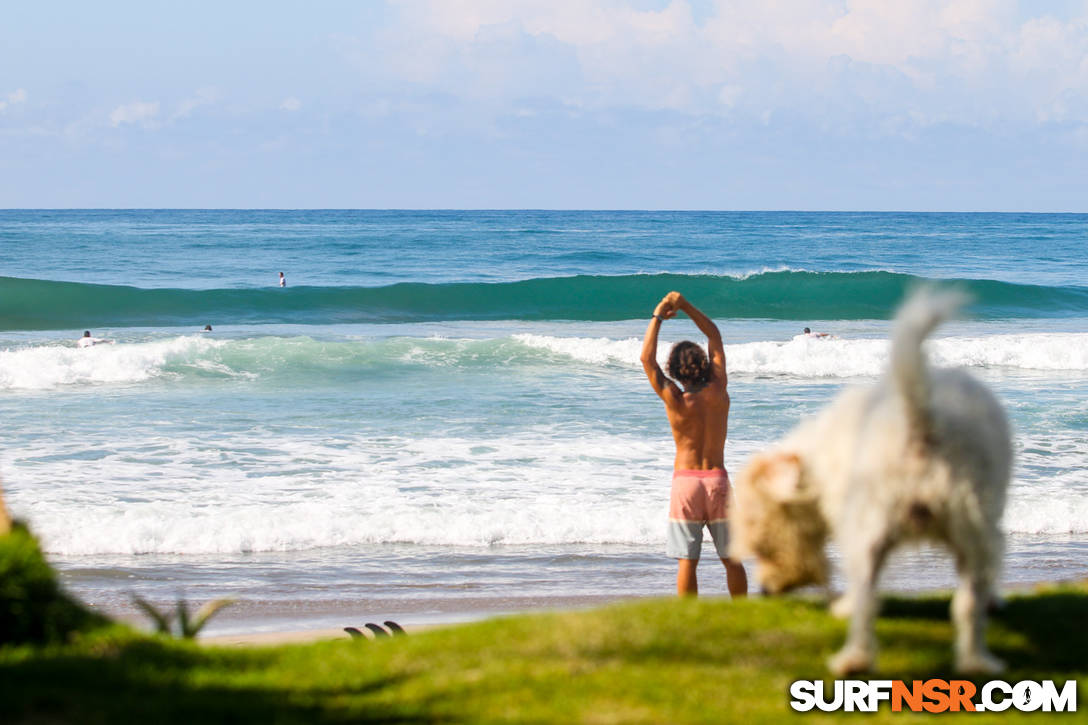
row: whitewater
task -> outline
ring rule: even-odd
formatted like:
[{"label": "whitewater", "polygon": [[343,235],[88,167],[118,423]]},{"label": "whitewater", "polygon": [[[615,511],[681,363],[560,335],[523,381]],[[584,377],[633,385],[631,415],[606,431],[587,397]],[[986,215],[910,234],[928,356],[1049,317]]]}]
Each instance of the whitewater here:
[{"label": "whitewater", "polygon": [[[843,386],[872,383],[887,365],[889,320],[906,289],[929,282],[958,286],[975,299],[962,318],[943,326],[926,347],[933,365],[964,367],[996,391],[1011,419],[1017,458],[1003,527],[1007,533],[1006,586],[1082,575],[1088,528],[1088,297],[1083,217],[1075,215],[921,215],[761,213],[521,212],[0,211],[0,475],[11,510],[32,525],[69,588],[103,610],[132,617],[131,591],[155,601],[235,595],[241,603],[214,626],[240,632],[264,627],[337,624],[348,612],[442,621],[494,611],[670,592],[674,563],[662,555],[672,443],[661,406],[644,379],[638,357],[649,311],[666,291],[679,288],[715,317],[724,339],[733,401],[725,461],[731,470],[828,402]],[[937,550],[902,553],[885,585],[906,590],[951,584],[951,563]],[[667,322],[660,349],[699,333],[688,320]],[[84,349],[74,346],[84,329],[113,342]],[[803,325],[834,336],[816,340],[799,335]],[[723,592],[724,584],[708,573],[706,592]],[[286,271],[288,288],[276,287],[277,272]]]},{"label": "whitewater", "polygon": [[[348,340],[336,339],[317,340],[308,336],[213,337],[209,335],[192,334],[151,341],[123,340],[121,345],[99,345],[86,351],[67,343],[10,346],[0,351],[0,390],[42,390],[108,383],[136,383],[154,379],[200,384],[210,378],[235,378],[253,381],[306,376],[319,367],[328,374],[346,374],[372,367],[412,364],[436,368],[498,365],[569,364],[592,370],[606,365],[638,370],[642,338],[633,336],[620,339],[517,333],[503,338],[393,337]],[[887,339],[816,339],[797,334],[793,339],[746,342],[726,346],[730,375],[775,375],[800,379],[877,377],[889,363]],[[927,354],[934,365],[1024,372],[1061,371],[1088,376],[1088,333],[997,333],[988,335],[939,337],[926,345]]]}]

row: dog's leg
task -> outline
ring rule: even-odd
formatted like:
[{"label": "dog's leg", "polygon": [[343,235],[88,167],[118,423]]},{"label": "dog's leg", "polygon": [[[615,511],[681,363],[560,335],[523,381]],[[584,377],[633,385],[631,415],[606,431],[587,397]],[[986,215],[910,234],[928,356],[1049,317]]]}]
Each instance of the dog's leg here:
[{"label": "dog's leg", "polygon": [[847,610],[850,615],[849,633],[843,648],[829,660],[829,666],[833,673],[840,675],[860,672],[870,669],[874,661],[876,649],[874,627],[877,605],[875,590],[877,576],[888,549],[888,544],[882,533],[878,536],[874,536],[865,541],[850,541],[844,552],[847,578],[846,592],[836,605],[838,611]]},{"label": "dog's leg", "polygon": [[957,669],[962,672],[993,673],[1002,671],[1005,665],[987,650],[985,640],[987,608],[993,598],[993,584],[999,564],[1001,547],[1001,536],[994,526],[991,531],[985,532],[974,530],[971,535],[962,535],[954,542],[959,580],[952,604],[952,616],[956,632],[955,648]]},{"label": "dog's leg", "polygon": [[828,603],[831,614],[835,617],[840,619],[844,619],[849,617],[851,613],[851,604],[845,592],[837,595],[833,590],[829,580],[824,586],[824,595]]}]

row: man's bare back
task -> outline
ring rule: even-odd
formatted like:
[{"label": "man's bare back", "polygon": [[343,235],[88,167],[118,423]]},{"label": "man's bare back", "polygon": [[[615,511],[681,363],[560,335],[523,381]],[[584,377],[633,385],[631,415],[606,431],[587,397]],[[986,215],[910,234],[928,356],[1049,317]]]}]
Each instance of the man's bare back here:
[{"label": "man's bare back", "polygon": [[730,401],[728,393],[723,387],[712,382],[694,391],[684,391],[678,400],[666,400],[666,411],[676,446],[674,470],[697,470],[724,469],[724,445],[726,439]]}]

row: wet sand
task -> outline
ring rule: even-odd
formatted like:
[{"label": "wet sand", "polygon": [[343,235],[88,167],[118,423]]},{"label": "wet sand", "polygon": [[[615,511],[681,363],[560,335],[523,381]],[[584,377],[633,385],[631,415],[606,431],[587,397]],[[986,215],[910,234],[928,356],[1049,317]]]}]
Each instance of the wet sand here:
[{"label": "wet sand", "polygon": [[[344,612],[345,625],[338,627],[292,627],[286,621],[281,628],[270,629],[267,621],[258,622],[246,621],[224,622],[220,628],[224,633],[213,631],[199,637],[199,643],[210,646],[274,646],[292,644],[306,644],[320,641],[351,640],[350,636],[342,626],[353,626],[360,629],[368,639],[375,636],[364,628],[369,621],[380,625],[386,620],[378,616],[361,617],[356,614],[349,616]],[[545,602],[539,599],[523,598],[512,598],[500,600],[489,600],[489,606],[449,615],[445,618],[415,621],[408,619],[395,619],[409,633],[486,619],[491,617],[548,611],[566,611],[590,608],[620,601],[629,601],[646,597],[583,597],[555,598]],[[1025,593],[1063,583],[1059,582],[1018,583],[1004,588],[1005,594]],[[906,596],[925,594],[925,591],[914,591]],[[950,594],[947,590],[930,590],[935,593]],[[723,595],[709,595],[715,599],[728,599]],[[527,606],[516,607],[519,603]]]},{"label": "wet sand", "polygon": [[[426,610],[384,614],[380,608],[368,608],[359,602],[331,605],[327,602],[316,603],[312,610],[302,612],[298,606],[284,607],[274,604],[242,603],[222,610],[199,637],[201,643],[217,646],[266,646],[351,638],[343,627],[351,626],[363,631],[367,637],[374,636],[364,628],[367,623],[383,624],[387,620],[395,621],[407,632],[450,626],[495,617],[547,611],[567,611],[591,608],[645,597],[595,596],[481,598],[474,601],[457,600],[436,608],[433,601]],[[121,618],[134,626],[146,627],[146,621],[135,615],[126,615]]]}]

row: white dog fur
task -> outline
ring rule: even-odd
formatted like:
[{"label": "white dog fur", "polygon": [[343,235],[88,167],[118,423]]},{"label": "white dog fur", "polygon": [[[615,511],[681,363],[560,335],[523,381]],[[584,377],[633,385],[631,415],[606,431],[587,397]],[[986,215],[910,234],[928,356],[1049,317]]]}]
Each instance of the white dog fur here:
[{"label": "white dog fur", "polygon": [[995,672],[1004,666],[987,651],[985,643],[986,609],[993,599],[1003,551],[1003,536],[999,528],[1011,466],[1010,435],[1004,412],[991,392],[964,371],[928,369],[921,346],[927,335],[964,302],[961,295],[949,292],[920,291],[900,309],[894,325],[890,369],[878,385],[845,390],[825,411],[800,425],[770,451],[755,455],[737,478],[731,556],[756,558],[760,586],[771,594],[809,583],[827,583],[826,539],[830,531],[841,549],[847,585],[833,612],[851,617],[847,642],[829,663],[837,675],[871,669],[875,655],[876,582],[887,552],[903,542],[927,538],[944,543],[955,556],[959,582],[952,603],[957,668],[962,671]]}]

